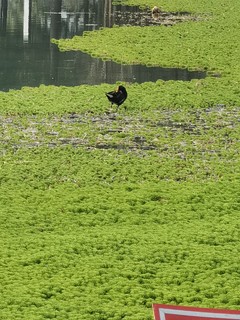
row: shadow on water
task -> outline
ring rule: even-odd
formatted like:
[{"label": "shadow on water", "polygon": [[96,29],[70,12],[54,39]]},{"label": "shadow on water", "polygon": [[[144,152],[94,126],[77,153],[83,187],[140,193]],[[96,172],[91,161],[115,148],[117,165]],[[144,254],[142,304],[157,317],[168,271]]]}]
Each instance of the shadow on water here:
[{"label": "shadow on water", "polygon": [[163,13],[158,21],[152,19],[150,10],[142,11],[137,7],[113,6],[111,0],[74,0],[70,1],[64,0],[26,0],[22,1],[8,0],[0,0],[0,90],[18,89],[24,86],[39,86],[40,84],[73,86],[83,84],[117,83],[117,81],[136,82],[155,81],[159,79],[168,80],[190,80],[196,78],[204,78],[206,74],[202,72],[171,68],[148,67],[139,65],[122,65],[109,61],[103,61],[80,52],[60,52],[56,46],[50,43],[50,38],[70,38],[75,35],[80,35],[85,31],[97,30],[101,27],[111,27],[115,24],[122,25],[137,25],[142,26],[163,24],[167,26],[183,21],[192,17],[187,13]]}]

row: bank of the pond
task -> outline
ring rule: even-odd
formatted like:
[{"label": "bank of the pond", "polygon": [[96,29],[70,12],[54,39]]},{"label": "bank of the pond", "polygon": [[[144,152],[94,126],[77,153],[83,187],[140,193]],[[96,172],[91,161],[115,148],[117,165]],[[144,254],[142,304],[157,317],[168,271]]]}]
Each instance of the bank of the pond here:
[{"label": "bank of the pond", "polygon": [[236,0],[230,1],[232,0],[207,1],[209,0],[196,1],[174,0],[170,1],[166,0],[114,0],[113,3],[118,4],[135,6],[137,5],[143,8],[152,7],[156,5],[160,7],[163,11],[191,12],[198,13],[208,13],[206,14],[212,13],[216,14],[225,15],[226,13],[230,13],[234,14],[238,8],[238,3]]}]

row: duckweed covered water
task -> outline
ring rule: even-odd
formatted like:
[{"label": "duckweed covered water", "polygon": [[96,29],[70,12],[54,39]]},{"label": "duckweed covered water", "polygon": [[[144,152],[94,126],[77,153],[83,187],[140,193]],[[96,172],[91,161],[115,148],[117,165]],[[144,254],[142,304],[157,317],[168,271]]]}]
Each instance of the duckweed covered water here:
[{"label": "duckweed covered water", "polygon": [[[232,308],[239,308],[238,292],[239,242],[238,232],[239,228],[239,138],[240,131],[239,106],[230,106],[226,95],[226,104],[208,104],[200,98],[206,96],[217,102],[217,97],[210,98],[207,85],[197,95],[195,90],[207,80],[197,80],[189,83],[186,95],[184,82],[180,82],[177,91],[174,82],[160,82],[128,86],[129,98],[126,102],[127,109],[121,108],[118,114],[110,108],[104,94],[111,86],[50,87],[30,88],[0,94],[2,110],[1,121],[0,194],[1,207],[0,212],[2,241],[0,270],[2,275],[1,288],[4,295],[0,302],[2,313],[5,319],[40,319],[52,317],[60,320],[64,318],[101,319],[152,319],[152,302]],[[189,101],[183,106],[186,96]]]},{"label": "duckweed covered water", "polygon": [[[152,320],[152,302],[160,303],[235,309],[240,309],[239,292],[239,168],[240,104],[237,50],[240,37],[235,39],[239,1],[216,0],[196,2],[174,1],[164,3],[168,10],[182,10],[213,13],[210,21],[199,21],[163,29],[162,44],[164,53],[169,39],[174,51],[178,46],[179,62],[186,62],[189,54],[194,59],[186,65],[205,67],[222,73],[222,78],[210,78],[188,81],[162,81],[133,84],[124,83],[130,95],[117,114],[109,105],[104,93],[114,86],[106,84],[95,86],[64,87],[44,86],[0,93],[1,119],[0,195],[1,261],[1,293],[0,306],[2,319],[28,319],[137,320]],[[177,56],[166,57],[154,51],[160,48],[158,43],[151,53],[156,61],[177,62]],[[142,33],[159,37],[161,27],[142,28]],[[188,44],[182,49],[176,39],[184,36]],[[132,39],[138,41],[134,28],[123,29],[132,35]],[[90,36],[99,40],[106,31],[99,31]],[[142,50],[145,52],[150,41],[142,41]],[[201,41],[204,37],[205,43],[211,43],[209,50]],[[228,17],[228,37],[225,29]],[[212,59],[217,50],[220,55]],[[136,51],[136,61],[141,55]],[[96,48],[91,48],[92,53],[96,54]]]}]

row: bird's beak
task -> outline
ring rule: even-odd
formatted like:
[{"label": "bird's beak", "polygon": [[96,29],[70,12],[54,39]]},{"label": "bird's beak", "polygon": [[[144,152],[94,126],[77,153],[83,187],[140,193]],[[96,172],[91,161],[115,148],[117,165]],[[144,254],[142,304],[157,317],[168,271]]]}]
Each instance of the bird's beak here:
[{"label": "bird's beak", "polygon": [[119,91],[119,87],[117,87],[115,91],[118,92]]}]

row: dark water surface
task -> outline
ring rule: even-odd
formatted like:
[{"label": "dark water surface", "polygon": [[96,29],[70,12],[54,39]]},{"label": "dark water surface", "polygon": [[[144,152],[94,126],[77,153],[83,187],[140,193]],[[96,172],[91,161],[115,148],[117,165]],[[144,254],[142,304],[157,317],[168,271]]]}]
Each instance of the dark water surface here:
[{"label": "dark water surface", "polygon": [[82,84],[99,84],[103,82],[112,83],[118,81],[137,82],[154,81],[158,79],[169,80],[190,80],[194,78],[205,78],[205,72],[191,72],[181,69],[170,69],[154,67],[148,67],[137,65],[130,66],[122,65],[109,61],[103,61],[80,52],[59,52],[57,46],[50,43],[50,38],[70,38],[75,35],[80,35],[85,31],[95,30],[101,27],[110,27],[114,24],[134,24],[147,25],[151,18],[147,19],[147,14],[135,7],[119,6],[112,6],[110,0],[23,0],[19,1],[13,0],[0,0],[1,11],[0,22],[0,90],[18,89],[24,86],[38,86],[42,84],[64,85],[71,86]]}]

